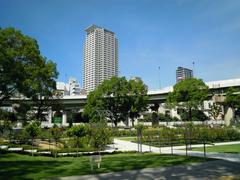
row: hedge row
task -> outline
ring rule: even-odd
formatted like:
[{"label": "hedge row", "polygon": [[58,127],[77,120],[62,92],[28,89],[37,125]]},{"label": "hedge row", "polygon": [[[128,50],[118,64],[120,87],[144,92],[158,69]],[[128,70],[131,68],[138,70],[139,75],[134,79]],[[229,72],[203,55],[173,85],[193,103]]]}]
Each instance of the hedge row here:
[{"label": "hedge row", "polygon": [[[154,128],[147,128],[143,130],[143,138],[147,141],[151,140],[152,141],[159,141],[159,136],[162,141],[173,140],[179,140],[190,139],[198,141],[223,142],[221,141],[235,141],[240,140],[240,130],[226,127],[217,127],[211,128],[206,126],[200,125],[189,125],[186,127],[179,127],[174,129],[166,128],[168,127]],[[137,135],[137,131],[135,130],[115,130],[113,134],[116,137],[138,136]]]}]

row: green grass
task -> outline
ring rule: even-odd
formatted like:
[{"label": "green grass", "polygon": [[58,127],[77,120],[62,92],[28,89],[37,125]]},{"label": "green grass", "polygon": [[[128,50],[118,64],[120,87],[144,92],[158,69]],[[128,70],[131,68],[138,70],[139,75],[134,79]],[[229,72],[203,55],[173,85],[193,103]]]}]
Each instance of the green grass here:
[{"label": "green grass", "polygon": [[[235,144],[231,145],[226,145],[214,146],[206,147],[206,151],[209,152],[213,152],[228,153],[240,153],[240,144]],[[203,148],[194,148],[191,150],[196,151],[203,151]]]},{"label": "green grass", "polygon": [[171,166],[175,165],[191,163],[196,162],[203,162],[209,159],[195,157],[163,155],[146,153],[148,154],[142,154],[132,153],[122,154],[106,155],[102,156],[101,169],[96,169],[93,173],[91,170],[88,156],[82,156],[78,158],[74,157],[61,157],[57,158],[36,156],[37,157],[33,157],[26,155],[22,155],[16,154],[10,153],[12,154],[0,154],[0,179],[6,178],[9,179],[37,179],[53,177],[58,177],[89,174],[96,173],[112,172],[128,170],[147,168]]},{"label": "green grass", "polygon": [[137,137],[116,137],[116,139],[128,141],[133,141],[133,142],[137,141]]}]

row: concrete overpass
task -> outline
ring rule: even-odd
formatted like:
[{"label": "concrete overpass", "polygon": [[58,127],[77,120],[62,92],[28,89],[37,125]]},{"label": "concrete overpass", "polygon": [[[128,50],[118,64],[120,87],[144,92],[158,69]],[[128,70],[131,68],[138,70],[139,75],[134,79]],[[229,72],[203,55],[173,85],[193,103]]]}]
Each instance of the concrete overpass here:
[{"label": "concrete overpass", "polygon": [[[85,95],[81,95],[79,96],[65,96],[59,99],[58,100],[63,104],[64,108],[62,112],[62,117],[61,119],[62,125],[68,125],[67,117],[69,113],[75,114],[77,115],[78,114],[78,118],[77,119],[81,118],[79,114],[83,109],[85,104],[86,104],[87,96]],[[240,79],[228,79],[230,80],[214,81],[205,83],[208,85],[209,89],[209,98],[206,104],[210,104],[208,102],[221,101],[223,96],[225,96],[226,90],[231,87],[238,88],[240,92]],[[148,91],[147,96],[148,94],[148,103],[149,105],[157,103],[160,104],[165,102],[167,97],[169,93],[173,91],[173,86],[169,87],[168,87],[153,91]],[[49,121],[43,122],[43,126],[51,126],[52,124],[52,118],[54,114],[54,113],[50,111],[48,120]],[[13,103],[17,103],[17,102],[22,99],[16,98],[18,99],[12,99],[5,104],[6,106],[11,107]],[[226,114],[229,122],[232,117],[233,113],[228,109],[224,111],[225,116]],[[177,111],[175,110],[171,110],[171,115],[174,116],[178,116]],[[164,106],[159,108],[159,112],[163,113],[167,111],[165,110]],[[21,100],[29,101],[29,103],[32,103],[31,100],[22,98],[24,99]]]},{"label": "concrete overpass", "polygon": [[[209,88],[209,98],[211,99],[213,95],[225,95],[227,89],[231,87],[239,88],[240,90],[240,79],[228,79],[230,80],[226,80],[216,81],[206,82],[206,84]],[[152,91],[148,91],[147,96],[148,94],[148,101],[149,104],[160,103],[164,103],[169,93],[173,91],[173,86],[169,87],[168,87],[157,90]],[[86,95],[81,95],[79,96],[65,96],[60,99],[60,100],[64,106],[65,107],[68,109],[75,108],[73,107],[83,108],[86,103],[87,97]]]}]

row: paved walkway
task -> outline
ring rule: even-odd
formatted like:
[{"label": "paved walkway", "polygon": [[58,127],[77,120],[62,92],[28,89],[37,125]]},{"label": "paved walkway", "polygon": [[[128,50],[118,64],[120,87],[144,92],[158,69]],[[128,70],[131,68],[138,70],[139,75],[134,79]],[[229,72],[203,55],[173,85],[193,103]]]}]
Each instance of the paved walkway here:
[{"label": "paved walkway", "polygon": [[150,168],[138,170],[127,171],[111,173],[107,173],[91,175],[80,176],[62,177],[56,179],[63,180],[112,180],[110,179],[119,180],[129,180],[133,179],[140,180],[153,180],[151,179],[167,180],[210,180],[219,178],[224,179],[231,177],[240,177],[240,170],[239,172],[240,163],[232,162],[221,160],[216,160],[214,161],[210,161],[202,163],[198,163],[186,165],[182,165],[169,167],[155,168]]},{"label": "paved walkway", "polygon": [[[138,150],[138,146],[137,143],[133,143],[133,142],[116,139],[114,139],[114,147],[118,149],[120,151],[136,151]],[[207,152],[207,157],[212,158],[220,159],[235,162],[240,162],[240,154],[222,153],[217,153]],[[151,152],[157,153],[170,154],[171,152],[171,147],[161,147],[163,148],[154,147],[152,146],[151,148],[147,145],[142,145],[142,148],[143,152],[148,152],[151,150]],[[185,149],[185,146],[174,146],[173,149],[173,153],[179,155],[185,155],[186,153],[186,151],[180,149]],[[193,151],[188,151],[188,155],[193,156],[203,157],[204,155],[204,153],[203,152]],[[221,145],[240,144],[240,141],[236,141],[238,142],[229,142],[219,143],[215,143],[215,146]],[[192,147],[203,147],[202,143],[201,145],[192,145]],[[210,145],[205,145],[208,146],[212,146]]]}]

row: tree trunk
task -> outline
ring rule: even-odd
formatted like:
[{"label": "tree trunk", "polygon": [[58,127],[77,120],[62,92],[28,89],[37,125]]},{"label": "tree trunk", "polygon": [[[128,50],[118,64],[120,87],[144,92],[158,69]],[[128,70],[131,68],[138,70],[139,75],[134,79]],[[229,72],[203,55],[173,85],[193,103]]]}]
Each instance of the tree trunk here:
[{"label": "tree trunk", "polygon": [[77,156],[78,158],[78,154],[79,142],[78,143],[79,139],[77,138]]},{"label": "tree trunk", "polygon": [[189,111],[189,121],[192,121],[192,111],[190,106]]},{"label": "tree trunk", "polygon": [[77,158],[78,156],[78,150],[79,146],[77,144]]},{"label": "tree trunk", "polygon": [[49,139],[49,151],[50,149],[50,137]]},{"label": "tree trunk", "polygon": [[55,144],[56,148],[55,151],[55,159],[57,155],[57,140],[55,140]]},{"label": "tree trunk", "polygon": [[130,120],[132,120],[132,127],[134,127],[134,118]]},{"label": "tree trunk", "polygon": [[33,155],[33,143],[34,139],[32,137],[32,157]]},{"label": "tree trunk", "polygon": [[236,123],[235,112],[235,108],[232,108],[232,115],[233,113],[232,117],[233,115],[232,122],[229,123],[235,124]]},{"label": "tree trunk", "polygon": [[117,121],[113,121],[115,127],[117,127]]},{"label": "tree trunk", "polygon": [[40,117],[41,117],[42,112],[41,108],[43,105],[42,95],[40,95],[40,104],[38,104],[37,117],[37,119],[41,121]]}]

